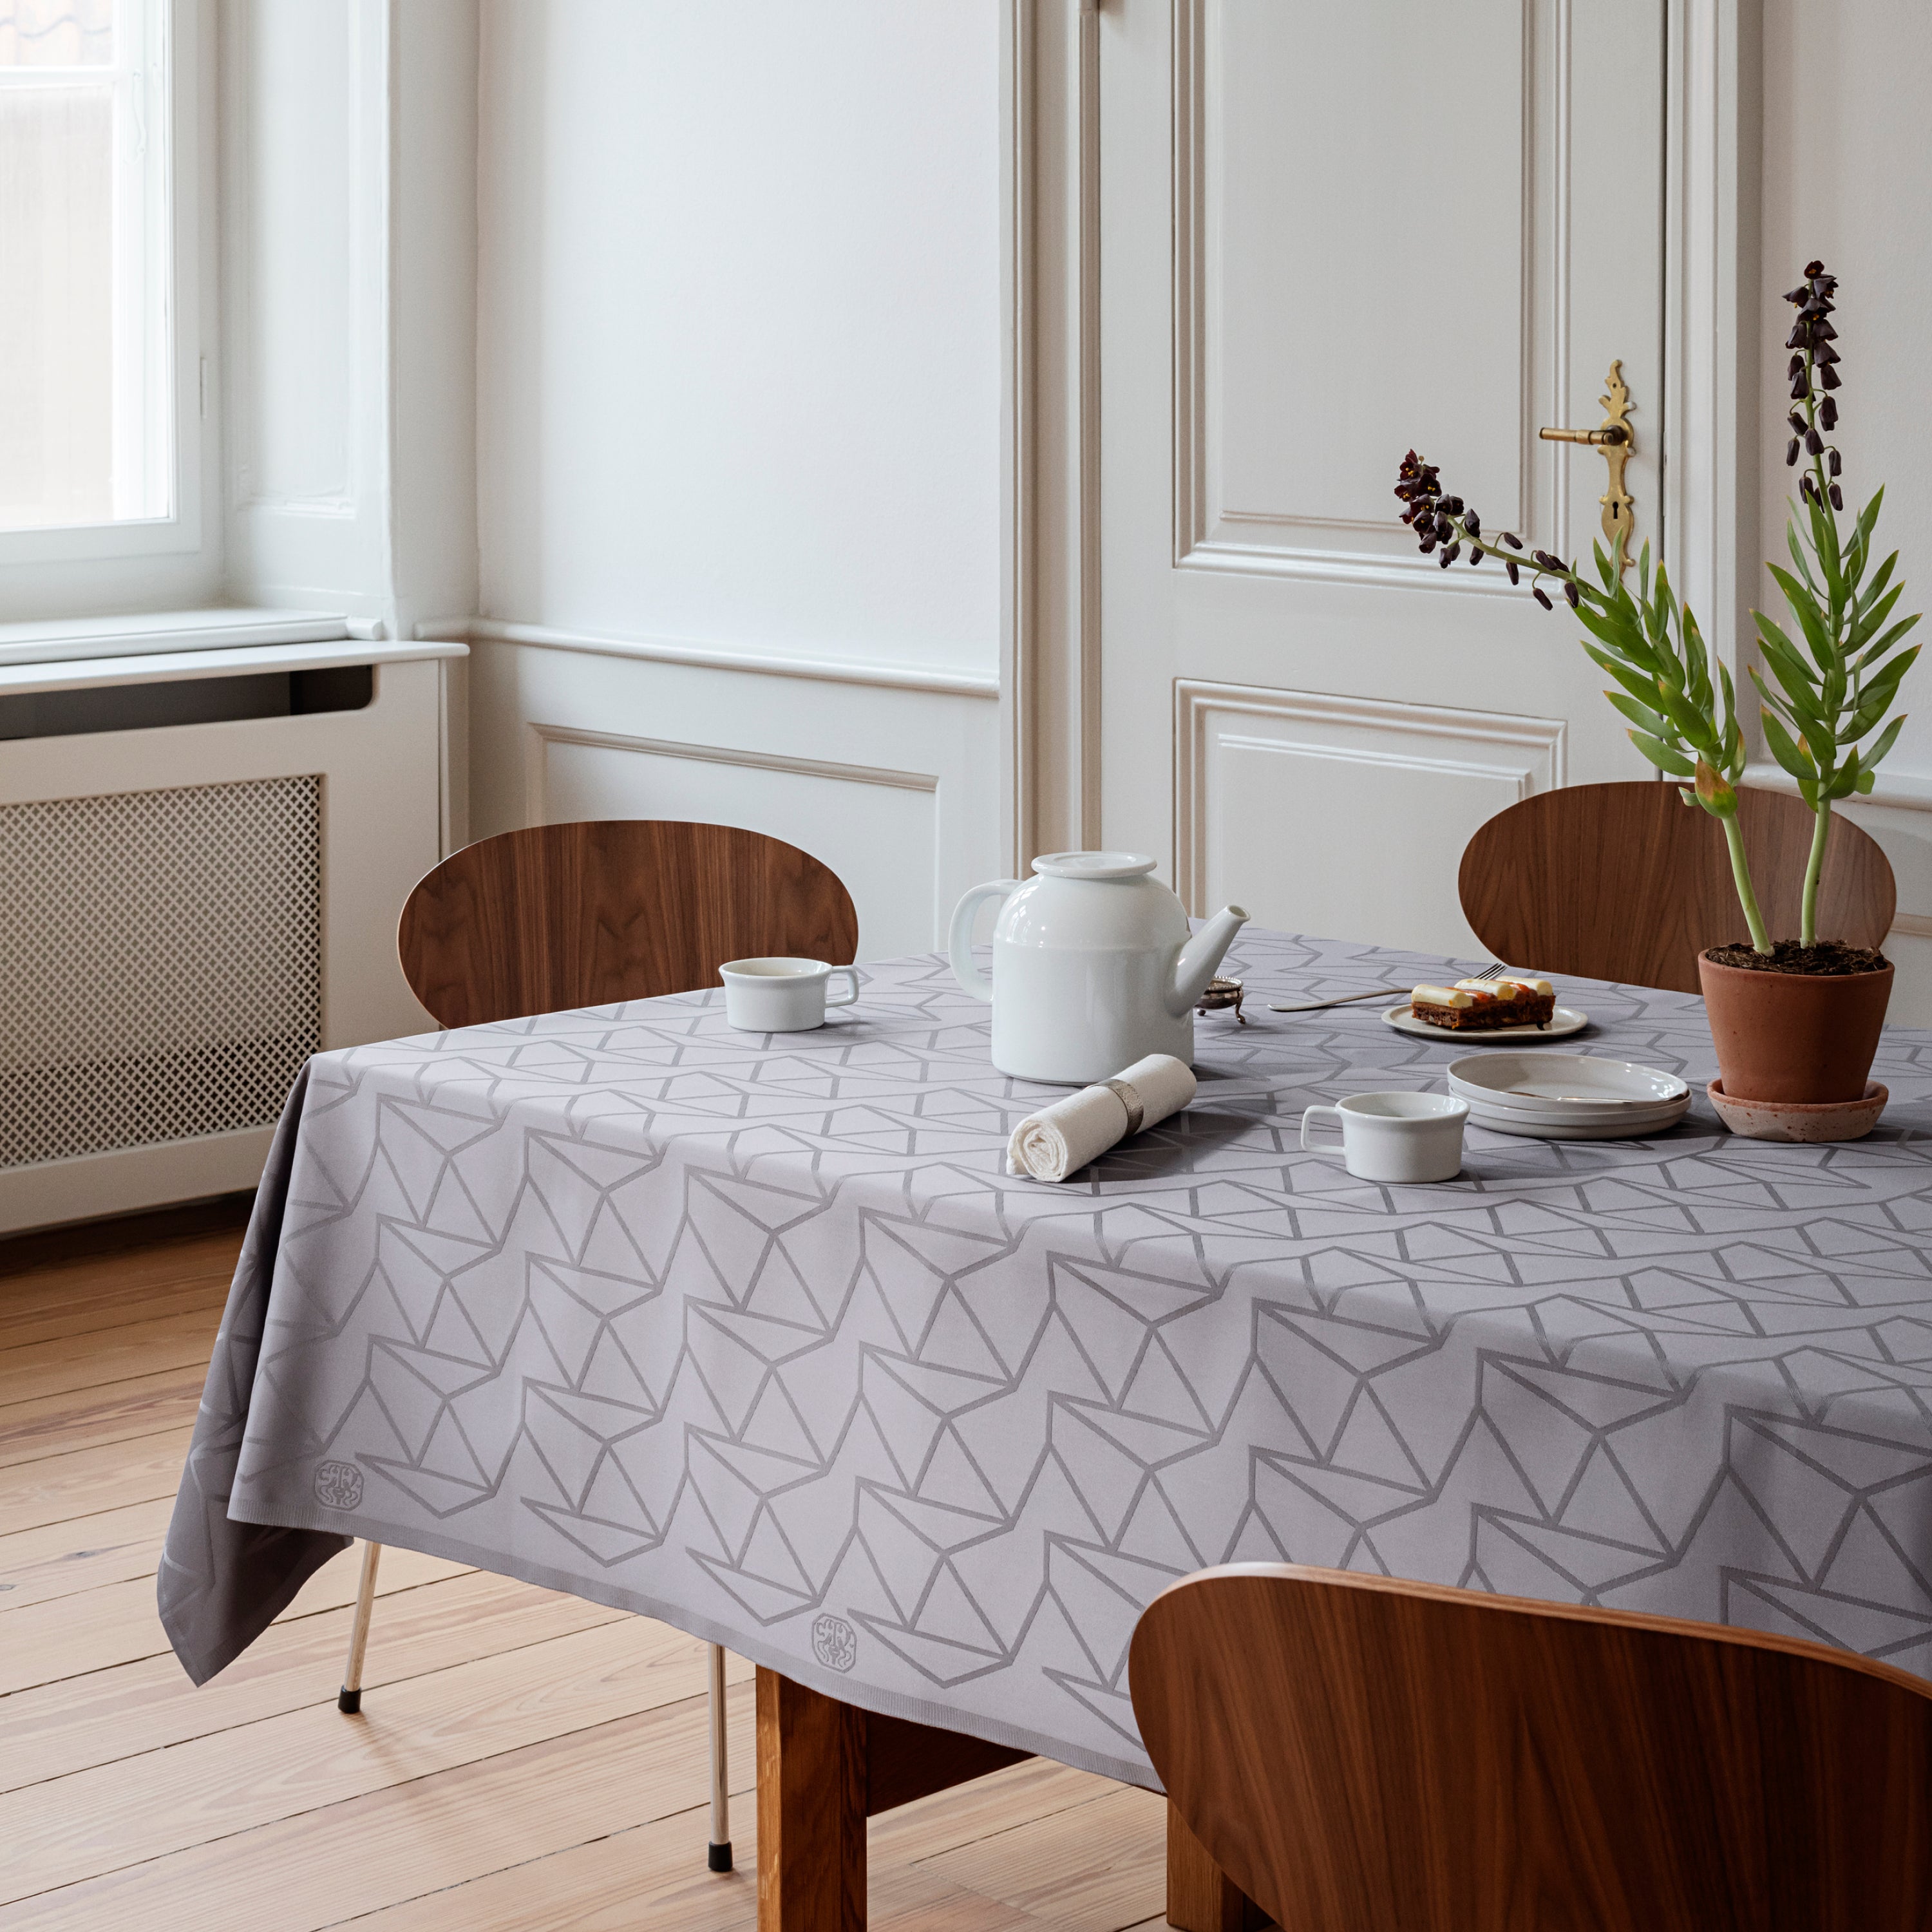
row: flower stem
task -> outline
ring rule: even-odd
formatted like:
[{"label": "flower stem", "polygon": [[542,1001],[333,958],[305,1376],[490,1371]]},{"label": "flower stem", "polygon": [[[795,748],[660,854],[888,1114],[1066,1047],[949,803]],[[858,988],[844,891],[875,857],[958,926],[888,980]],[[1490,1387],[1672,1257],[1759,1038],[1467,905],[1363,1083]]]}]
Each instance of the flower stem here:
[{"label": "flower stem", "polygon": [[1772,950],[1752,884],[1742,831],[1734,811],[1722,818],[1738,899],[1745,916],[1754,950],[1762,954],[1769,954]]},{"label": "flower stem", "polygon": [[1814,832],[1803,884],[1800,943],[1807,948],[1816,944],[1816,914],[1817,896],[1832,818],[1830,800],[1821,797],[1816,809]]}]

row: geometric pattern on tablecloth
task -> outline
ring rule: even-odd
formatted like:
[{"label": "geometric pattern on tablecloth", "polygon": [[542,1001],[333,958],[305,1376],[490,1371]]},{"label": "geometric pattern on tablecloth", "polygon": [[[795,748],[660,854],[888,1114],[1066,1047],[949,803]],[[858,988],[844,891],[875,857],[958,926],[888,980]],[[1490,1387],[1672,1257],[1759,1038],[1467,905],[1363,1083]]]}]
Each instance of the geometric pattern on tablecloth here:
[{"label": "geometric pattern on tablecloth", "polygon": [[[1196,1104],[1058,1189],[1006,1176],[1001,1156],[1012,1122],[1051,1096],[991,1070],[987,1015],[931,957],[865,968],[861,1002],[811,1035],[736,1034],[710,993],[421,1037],[318,1057],[301,1100],[280,1234],[238,1276],[224,1346],[262,1336],[252,1374],[217,1361],[163,1580],[164,1605],[192,1666],[196,1611],[237,1587],[223,1499],[239,1521],[355,1534],[446,1554],[660,1616],[833,1693],[1150,1782],[1126,1695],[1125,1648],[1139,1609],[1174,1577],[1224,1560],[1292,1560],[1730,1622],[1817,1638],[1932,1675],[1932,1038],[1894,1030],[1876,1068],[1893,1098],[1876,1134],[1846,1146],[1777,1146],[1725,1136],[1702,1097],[1675,1131],[1639,1142],[1538,1142],[1471,1130],[1464,1177],[1442,1187],[1371,1186],[1298,1144],[1300,1109],[1354,1091],[1432,1084],[1465,1046],[1413,1039],[1382,1025],[1376,1003],[1291,1018],[1266,1000],[1444,976],[1440,959],[1249,931],[1234,950],[1252,1024],[1198,1021]],[[1597,1028],[1576,1045],[1705,1078],[1714,1070],[1700,1004],[1685,995],[1572,982]]]}]

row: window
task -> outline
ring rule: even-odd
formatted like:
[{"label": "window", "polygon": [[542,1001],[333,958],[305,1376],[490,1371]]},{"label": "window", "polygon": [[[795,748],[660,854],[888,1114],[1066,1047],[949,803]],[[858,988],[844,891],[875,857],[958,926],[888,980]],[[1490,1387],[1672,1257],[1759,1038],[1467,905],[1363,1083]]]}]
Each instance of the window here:
[{"label": "window", "polygon": [[175,514],[176,363],[173,348],[168,0],[0,0],[0,532],[50,530],[166,519]]}]

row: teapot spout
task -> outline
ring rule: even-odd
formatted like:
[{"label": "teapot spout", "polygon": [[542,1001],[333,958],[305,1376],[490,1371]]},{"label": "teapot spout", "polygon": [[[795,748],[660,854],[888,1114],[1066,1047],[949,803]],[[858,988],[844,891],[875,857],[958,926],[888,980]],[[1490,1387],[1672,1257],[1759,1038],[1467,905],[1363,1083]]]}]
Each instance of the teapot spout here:
[{"label": "teapot spout", "polygon": [[1198,1001],[1220,964],[1235,934],[1248,920],[1249,915],[1238,906],[1228,906],[1214,916],[1190,940],[1177,959],[1173,981],[1166,992],[1166,1005],[1170,1015],[1178,1018]]}]

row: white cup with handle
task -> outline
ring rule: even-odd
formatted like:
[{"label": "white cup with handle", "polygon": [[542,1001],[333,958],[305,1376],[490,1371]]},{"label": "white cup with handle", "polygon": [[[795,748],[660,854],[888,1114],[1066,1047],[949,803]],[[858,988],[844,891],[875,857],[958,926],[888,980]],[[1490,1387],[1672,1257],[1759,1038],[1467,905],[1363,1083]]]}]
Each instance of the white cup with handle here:
[{"label": "white cup with handle", "polygon": [[[860,996],[856,969],[801,957],[770,956],[727,962],[718,969],[724,986],[727,1022],[734,1028],[758,1032],[784,1032],[812,1030],[823,1024],[827,1009],[851,1005]],[[834,974],[845,975],[850,988],[842,998],[829,996],[828,982]]]},{"label": "white cup with handle", "polygon": [[1453,1179],[1461,1169],[1464,1128],[1469,1110],[1467,1102],[1450,1096],[1412,1092],[1385,1092],[1352,1095],[1336,1106],[1316,1106],[1305,1108],[1301,1123],[1301,1147],[1306,1151],[1333,1151],[1317,1147],[1310,1137],[1311,1126],[1321,1117],[1333,1117],[1342,1131],[1340,1148],[1348,1173],[1364,1180],[1397,1184],[1432,1183]]}]

